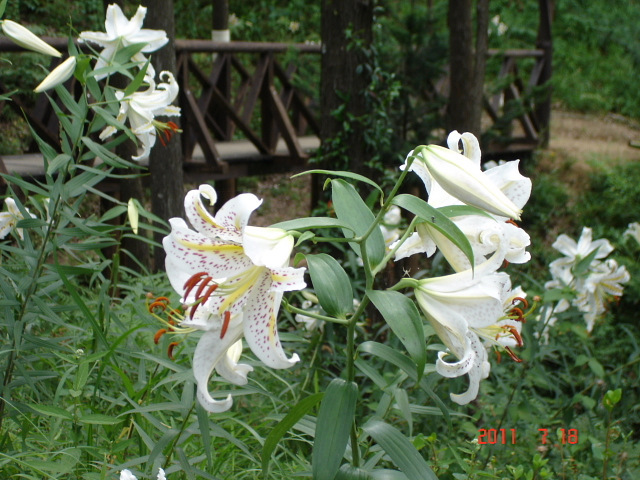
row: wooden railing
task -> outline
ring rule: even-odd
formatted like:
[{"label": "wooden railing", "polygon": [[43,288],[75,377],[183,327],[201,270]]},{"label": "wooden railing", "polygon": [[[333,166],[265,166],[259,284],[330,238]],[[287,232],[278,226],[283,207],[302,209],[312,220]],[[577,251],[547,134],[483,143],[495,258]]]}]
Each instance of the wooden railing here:
[{"label": "wooden railing", "polygon": [[[282,170],[290,170],[305,163],[311,153],[319,144],[319,126],[311,107],[313,97],[317,97],[317,85],[309,96],[293,84],[297,66],[291,64],[284,68],[279,58],[292,51],[299,55],[320,54],[320,45],[246,42],[224,43],[200,40],[177,40],[175,44],[177,65],[177,79],[180,84],[179,104],[181,108],[182,152],[185,172],[206,174],[213,178],[230,178]],[[32,106],[15,94],[10,102],[0,103],[0,112],[7,105],[19,111],[46,142],[58,148],[58,122],[45,94],[40,94]],[[0,52],[18,52],[23,50],[6,39],[0,37]],[[67,39],[45,38],[48,43],[61,50],[65,50]],[[76,88],[76,81],[72,78],[66,86],[72,91]],[[7,89],[0,78],[0,93],[8,93]],[[54,59],[50,68],[58,64],[60,60]]]},{"label": "wooden railing", "polygon": [[[310,154],[319,144],[319,124],[311,104],[317,100],[317,86],[312,86],[308,95],[295,86],[296,64],[292,63],[285,68],[279,59],[292,50],[296,51],[299,59],[303,56],[318,65],[319,59],[312,58],[321,52],[320,45],[244,42],[221,43],[203,40],[176,40],[177,79],[181,86],[179,101],[182,112],[182,154],[185,173],[191,176],[206,175],[210,178],[223,179],[281,171],[289,171],[303,166]],[[490,51],[492,57],[502,57],[502,65],[495,83],[503,85],[485,98],[484,105],[488,121],[484,129],[486,140],[483,152],[493,156],[532,150],[538,146],[541,136],[548,128],[548,118],[538,115],[539,107],[533,94],[546,83],[545,70],[551,59],[545,49]],[[47,98],[42,93],[30,107],[17,94],[10,101],[0,105],[0,112],[7,105],[19,110],[43,139],[56,147],[58,143],[57,120]],[[0,52],[17,52],[23,50],[4,38],[0,38]],[[65,50],[67,39],[47,38],[48,42],[61,50]],[[528,60],[529,79],[522,79],[524,69],[519,66]],[[0,94],[6,92],[0,76]],[[72,79],[68,86],[72,91],[76,87]],[[61,60],[55,59],[51,68]]]},{"label": "wooden railing", "polygon": [[[496,90],[487,94],[484,100],[484,109],[490,120],[489,124],[483,129],[488,142],[487,151],[513,151],[532,150],[539,146],[542,137],[549,128],[548,119],[538,113],[540,104],[549,100],[547,79],[544,75],[546,65],[549,60],[544,50],[540,49],[520,50],[489,50],[490,57],[502,58],[499,73],[492,83],[499,86]],[[523,78],[524,70],[521,65],[527,61],[528,78]]]},{"label": "wooden railing", "polygon": [[[320,45],[240,42],[221,43],[193,40],[178,40],[176,44],[178,77],[181,87],[180,104],[182,108],[183,136],[183,151],[185,168],[198,167],[202,162],[194,161],[200,148],[207,169],[224,175],[239,176],[237,169],[246,170],[246,161],[261,157],[302,165],[309,155],[301,143],[301,138],[310,135],[317,139],[319,128],[316,117],[309,107],[312,100],[293,84],[292,78],[296,71],[296,65],[292,63],[285,69],[278,60],[278,55],[293,49],[299,54],[320,54]],[[217,147],[218,142],[230,142],[239,137],[251,145],[244,155],[241,151],[226,160]],[[208,73],[197,61],[197,54],[205,54],[214,61]]]}]

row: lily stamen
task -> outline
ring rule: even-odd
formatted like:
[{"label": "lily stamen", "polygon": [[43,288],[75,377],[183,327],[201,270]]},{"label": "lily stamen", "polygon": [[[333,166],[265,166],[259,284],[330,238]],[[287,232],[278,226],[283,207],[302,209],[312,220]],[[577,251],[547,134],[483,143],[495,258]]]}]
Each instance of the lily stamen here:
[{"label": "lily stamen", "polygon": [[523,346],[523,340],[520,334],[516,328],[516,327],[509,325],[505,325],[503,328],[511,333],[516,340],[518,346],[521,347]]},{"label": "lily stamen", "polygon": [[525,310],[529,308],[529,304],[527,300],[523,297],[514,297],[511,303],[514,305],[518,302],[521,302],[524,306]]},{"label": "lily stamen", "polygon": [[167,352],[168,357],[170,360],[174,360],[173,352],[174,348],[178,345],[178,342],[173,342],[169,344]]},{"label": "lily stamen", "polygon": [[522,359],[518,358],[508,346],[504,346],[505,350],[511,358],[513,360],[518,363],[522,363]]},{"label": "lily stamen", "polygon": [[156,344],[157,345],[159,343],[160,339],[164,334],[168,332],[168,330],[163,328],[164,329],[159,329],[154,336],[154,344]]},{"label": "lily stamen", "polygon": [[202,277],[207,276],[207,272],[198,272],[190,277],[185,283],[183,287],[184,293],[184,298],[188,297],[191,291],[200,281]]},{"label": "lily stamen", "polygon": [[228,328],[231,317],[231,312],[227,310],[227,311],[224,312],[224,318],[222,328],[221,327],[220,339],[223,339],[225,335]]}]

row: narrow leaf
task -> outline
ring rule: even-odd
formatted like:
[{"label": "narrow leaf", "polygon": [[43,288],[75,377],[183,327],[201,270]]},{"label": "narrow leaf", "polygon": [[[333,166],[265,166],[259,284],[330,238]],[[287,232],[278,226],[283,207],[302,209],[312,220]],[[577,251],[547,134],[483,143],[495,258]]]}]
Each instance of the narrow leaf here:
[{"label": "narrow leaf", "polygon": [[99,414],[88,414],[90,415],[85,415],[78,418],[78,422],[86,424],[103,425],[115,425],[123,421],[125,418],[120,418],[112,417],[107,415]]},{"label": "narrow leaf", "polygon": [[262,467],[264,478],[268,477],[269,462],[272,454],[282,437],[305,415],[316,405],[322,400],[324,393],[320,392],[304,398],[293,407],[289,412],[271,431],[265,440],[262,451]]},{"label": "narrow leaf", "polygon": [[38,413],[43,415],[50,416],[67,420],[72,420],[73,418],[72,414],[66,410],[58,407],[46,405],[36,404],[30,404],[29,406]]},{"label": "narrow leaf", "polygon": [[314,480],[334,480],[341,463],[348,441],[351,428],[353,424],[358,390],[357,385],[353,382],[348,382],[344,379],[336,378],[328,386],[321,404],[317,420],[314,445],[312,455],[312,470]]},{"label": "narrow leaf", "polygon": [[375,418],[370,420],[363,426],[363,430],[377,442],[388,455],[394,463],[409,479],[416,480],[438,480],[435,474],[421,455],[409,439],[403,435],[400,431],[380,420]]},{"label": "narrow leaf", "polygon": [[385,320],[403,344],[416,365],[416,369],[418,381],[422,375],[426,362],[426,344],[424,336],[423,322],[417,308],[411,300],[400,292],[392,291],[373,291],[369,290],[367,294],[373,303],[383,316]]},{"label": "narrow leaf", "polygon": [[380,202],[382,205],[384,198],[384,193],[381,187],[376,183],[370,179],[362,175],[355,173],[347,171],[336,171],[328,170],[316,169],[303,172],[292,176],[291,178],[294,178],[298,176],[309,174],[323,174],[327,175],[353,179],[354,180],[365,183],[376,188],[380,192],[381,196]]},{"label": "narrow leaf", "polygon": [[327,217],[307,217],[298,219],[290,220],[277,223],[271,226],[273,228],[278,228],[286,230],[301,230],[317,228],[334,228],[349,229],[350,227],[346,224],[338,219]]}]

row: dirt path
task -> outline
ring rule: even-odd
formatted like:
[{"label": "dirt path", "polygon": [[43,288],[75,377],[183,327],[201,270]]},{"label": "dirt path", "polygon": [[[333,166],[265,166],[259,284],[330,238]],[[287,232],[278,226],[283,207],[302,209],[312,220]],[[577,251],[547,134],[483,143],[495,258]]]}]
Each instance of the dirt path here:
[{"label": "dirt path", "polygon": [[591,115],[560,111],[553,111],[551,123],[550,150],[565,158],[588,161],[609,160],[617,159],[624,161],[640,160],[640,149],[631,147],[628,142],[640,142],[640,124],[625,118],[611,114],[607,115]]}]

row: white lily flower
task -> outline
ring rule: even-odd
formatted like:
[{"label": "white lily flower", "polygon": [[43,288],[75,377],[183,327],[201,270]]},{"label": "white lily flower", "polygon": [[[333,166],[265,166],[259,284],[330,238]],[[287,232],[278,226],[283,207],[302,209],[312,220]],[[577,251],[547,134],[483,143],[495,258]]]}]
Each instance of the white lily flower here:
[{"label": "white lily flower", "polygon": [[[145,77],[145,82],[149,85],[146,90],[135,92],[125,97],[123,91],[116,91],[115,96],[121,102],[117,120],[122,123],[128,119],[132,133],[136,136],[142,147],[142,152],[138,155],[131,158],[137,161],[145,159],[149,156],[151,149],[155,143],[158,131],[170,138],[169,130],[178,131],[178,127],[172,122],[165,123],[156,121],[155,117],[160,115],[171,116],[180,116],[180,108],[171,104],[179,94],[179,86],[172,73],[164,70],[159,76],[167,80],[156,87],[155,81],[150,77]],[[117,129],[110,125],[101,132],[99,139],[103,140],[116,133]]]},{"label": "white lily flower", "polygon": [[[219,412],[220,404],[210,404],[204,379],[217,364],[215,359],[221,359],[233,344],[243,336],[254,353],[264,364],[272,368],[289,368],[299,361],[297,354],[287,358],[280,344],[276,323],[283,292],[304,289],[304,268],[288,268],[294,238],[282,229],[253,227],[247,225],[251,214],[262,202],[253,194],[241,194],[224,204],[214,217],[207,210],[202,200],[203,195],[213,205],[218,198],[212,186],[202,184],[198,190],[191,190],[185,198],[186,214],[195,231],[189,228],[183,219],[175,218],[170,220],[172,231],[163,241],[166,254],[166,267],[170,282],[176,291],[183,295],[182,302],[190,307],[192,320],[182,324],[196,328],[194,322],[206,331],[197,347],[199,387],[199,398],[204,407]],[[208,313],[206,320],[196,319],[201,307]],[[233,371],[235,367],[231,364],[228,370]]]},{"label": "white lily flower", "polygon": [[561,234],[551,246],[565,256],[553,261],[549,266],[552,274],[555,278],[568,278],[566,271],[570,272],[580,261],[597,249],[597,252],[594,257],[594,262],[608,256],[614,249],[610,242],[605,238],[592,241],[592,229],[588,227],[584,227],[577,243],[565,234]]},{"label": "white lily flower", "polygon": [[456,151],[436,145],[430,145],[424,148],[413,162],[411,169],[420,175],[432,196],[431,178],[435,180],[445,192],[465,204],[477,207],[495,215],[515,219],[520,219],[521,209],[500,190],[490,179],[486,172],[482,172],[479,163],[480,150],[477,146],[477,141],[473,135],[467,133],[458,136],[465,146],[465,152],[469,152],[468,157]]},{"label": "white lily flower", "polygon": [[[120,476],[120,480],[137,480],[137,478],[128,470],[126,469],[121,471]],[[157,479],[158,480],[166,480],[165,472],[161,467],[158,472]]]},{"label": "white lily flower", "polygon": [[2,20],[1,22],[3,31],[8,38],[18,45],[26,49],[55,57],[61,57],[62,55],[59,51],[42,40],[25,27],[11,20]]},{"label": "white lily flower", "polygon": [[[450,394],[451,399],[461,405],[469,403],[477,397],[480,381],[488,376],[490,368],[485,347],[480,339],[508,351],[514,359],[509,346],[523,344],[513,315],[505,315],[505,303],[512,302],[516,295],[510,293],[510,280],[507,274],[494,272],[493,258],[475,268],[475,272],[469,270],[451,275],[419,281],[415,293],[419,306],[442,341],[448,347],[448,352],[439,352],[435,370],[444,377],[453,378],[469,374],[469,388],[464,394]],[[449,353],[454,355],[457,360],[449,363],[445,359]]]},{"label": "white lily flower", "polygon": [[[90,41],[104,47],[94,68],[98,70],[110,64],[118,50],[133,44],[145,43],[148,44],[130,59],[142,66],[148,61],[143,54],[158,50],[168,42],[168,38],[164,30],[141,29],[147,11],[147,7],[139,6],[134,16],[128,21],[118,4],[112,4],[107,7],[105,23],[105,32],[82,31],[79,36],[81,41]],[[153,78],[155,73],[150,63],[146,73]],[[98,80],[107,76],[107,74],[95,75]]]},{"label": "white lily flower", "polygon": [[[16,226],[18,222],[25,218],[13,198],[8,197],[4,199],[8,211],[0,212],[0,239],[4,239]],[[24,239],[24,235],[22,227],[15,230],[20,238],[20,239]],[[29,210],[25,208],[25,210],[32,218],[36,218],[36,216],[30,213]]]},{"label": "white lily flower", "polygon": [[77,60],[75,56],[71,56],[51,71],[39,85],[34,90],[34,92],[39,93],[45,91],[63,83],[73,75],[76,66]]},{"label": "white lily flower", "polygon": [[379,226],[387,249],[390,249],[392,244],[400,237],[401,231],[399,227],[401,223],[401,209],[397,206],[393,204],[385,214],[383,218],[383,223]]},{"label": "white lily flower", "polygon": [[640,223],[636,222],[635,222],[628,224],[628,227],[623,234],[623,236],[630,236],[633,238],[640,244]]},{"label": "white lily flower", "polygon": [[[529,235],[506,217],[490,214],[490,216],[474,215],[466,215],[450,218],[468,238],[473,250],[476,263],[481,263],[491,254],[499,248],[503,248],[506,260],[511,263],[526,263],[530,258],[530,254],[525,250],[530,243]],[[437,246],[455,271],[462,271],[471,267],[469,261],[462,251],[436,229],[425,223],[417,226],[417,232],[404,243],[396,252],[396,260],[420,252],[426,252],[429,257],[435,252]],[[498,166],[483,174],[487,181],[519,209],[523,207],[529,198],[531,190],[531,181],[518,172],[519,161],[511,161]],[[412,169],[422,178],[429,194],[428,204],[436,208],[454,205],[462,205],[463,202],[446,191],[423,164],[417,160],[412,163]],[[456,131],[452,131],[448,138],[449,147],[452,151],[461,153],[480,170],[481,153],[477,139],[470,133],[460,134]],[[463,150],[459,152],[458,143],[463,144]]]},{"label": "white lily flower", "polygon": [[604,262],[600,262],[594,266],[594,270],[587,276],[582,287],[574,301],[574,305],[583,313],[587,328],[587,331],[591,332],[597,319],[607,311],[607,304],[611,297],[620,297],[623,293],[623,288],[622,284],[630,281],[630,275],[624,266],[619,266],[614,259],[609,259]]}]

